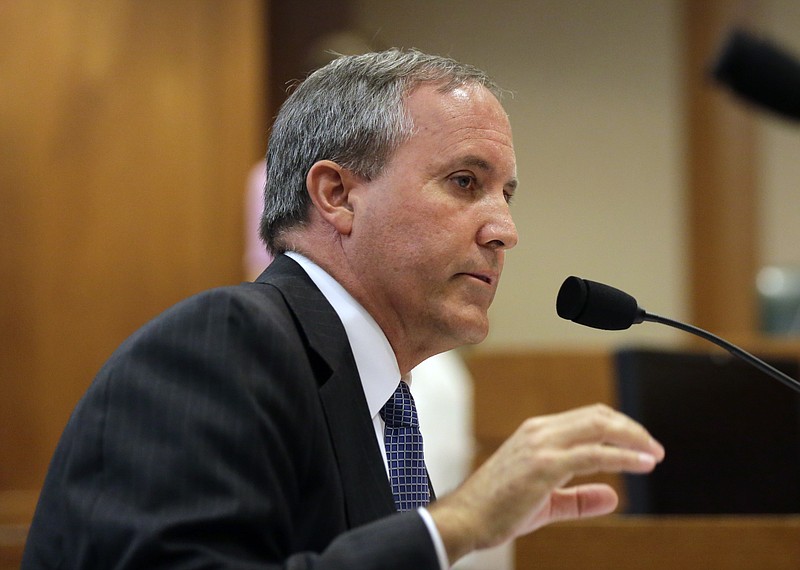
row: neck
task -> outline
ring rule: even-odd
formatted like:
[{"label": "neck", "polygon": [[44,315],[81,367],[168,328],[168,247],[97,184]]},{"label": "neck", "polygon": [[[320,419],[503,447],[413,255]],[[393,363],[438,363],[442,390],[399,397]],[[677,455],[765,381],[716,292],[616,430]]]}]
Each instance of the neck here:
[{"label": "neck", "polygon": [[462,344],[455,339],[431,331],[409,330],[406,322],[398,315],[387,309],[387,303],[374,294],[360,276],[360,271],[353,265],[337,234],[313,234],[308,227],[306,233],[298,234],[286,242],[290,244],[290,249],[303,255],[320,267],[350,294],[375,321],[387,339],[395,356],[401,375],[405,375],[427,358],[454,348]]}]

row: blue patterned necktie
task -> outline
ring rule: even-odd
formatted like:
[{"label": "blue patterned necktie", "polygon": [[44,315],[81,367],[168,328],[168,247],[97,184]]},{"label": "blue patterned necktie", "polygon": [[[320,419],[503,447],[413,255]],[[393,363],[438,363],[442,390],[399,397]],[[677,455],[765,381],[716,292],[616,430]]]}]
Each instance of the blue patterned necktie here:
[{"label": "blue patterned necktie", "polygon": [[406,382],[401,381],[397,389],[379,413],[385,422],[385,443],[389,473],[395,504],[398,511],[409,511],[430,503],[430,492],[427,472],[424,461],[422,436],[420,430],[414,401]]}]

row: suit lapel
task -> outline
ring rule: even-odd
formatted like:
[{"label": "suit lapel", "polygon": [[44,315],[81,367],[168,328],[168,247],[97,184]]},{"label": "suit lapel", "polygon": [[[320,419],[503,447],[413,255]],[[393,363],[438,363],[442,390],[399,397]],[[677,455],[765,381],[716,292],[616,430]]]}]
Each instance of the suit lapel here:
[{"label": "suit lapel", "polygon": [[395,506],[382,457],[375,436],[373,425],[361,387],[357,386],[357,397],[353,397],[354,389],[348,385],[353,377],[348,378],[346,374],[334,373],[329,381],[321,388],[320,393],[325,411],[343,483],[349,523],[353,528],[395,512]]},{"label": "suit lapel", "polygon": [[351,527],[359,526],[395,512],[394,502],[361,382],[344,328],[332,307],[298,264],[286,256],[278,256],[259,280],[271,283],[278,287],[297,318],[310,347],[326,363],[315,368],[320,387],[320,397],[325,414],[343,486],[348,522]]}]

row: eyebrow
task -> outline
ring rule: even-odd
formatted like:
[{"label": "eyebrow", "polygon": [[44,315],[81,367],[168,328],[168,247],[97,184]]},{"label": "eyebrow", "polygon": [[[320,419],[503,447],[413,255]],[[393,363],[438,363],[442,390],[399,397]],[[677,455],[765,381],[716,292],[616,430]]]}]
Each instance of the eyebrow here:
[{"label": "eyebrow", "polygon": [[[494,170],[493,166],[485,160],[477,156],[469,155],[462,159],[462,162],[468,166],[475,167],[488,172],[493,172]],[[517,178],[515,177],[505,183],[503,187],[513,190],[517,188],[519,183]]]}]

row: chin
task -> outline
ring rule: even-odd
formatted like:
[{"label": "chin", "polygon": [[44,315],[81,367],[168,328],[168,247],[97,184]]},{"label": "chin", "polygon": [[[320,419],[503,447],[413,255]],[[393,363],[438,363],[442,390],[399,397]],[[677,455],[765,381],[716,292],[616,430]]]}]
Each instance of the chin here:
[{"label": "chin", "polygon": [[473,345],[483,342],[488,335],[488,328],[486,331],[475,335],[464,340],[466,341],[462,344],[466,344]]},{"label": "chin", "polygon": [[479,344],[487,337],[489,330],[489,322],[487,312],[472,305],[466,307],[462,305],[456,306],[451,305],[449,310],[440,305],[436,313],[429,313],[430,318],[437,323],[435,327],[436,333],[440,340],[454,348],[459,346]]},{"label": "chin", "polygon": [[460,345],[473,344],[479,344],[488,336],[489,328],[488,319],[484,316],[479,319],[472,319],[466,322],[462,323],[462,326],[458,328],[456,338],[460,340]]}]

